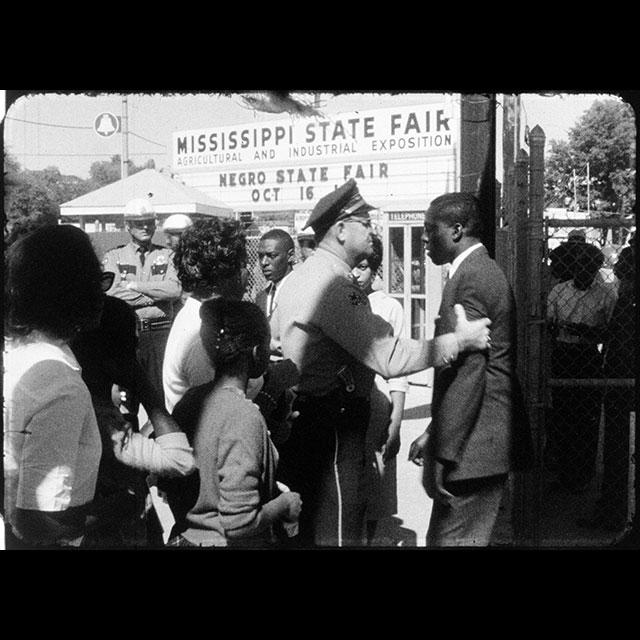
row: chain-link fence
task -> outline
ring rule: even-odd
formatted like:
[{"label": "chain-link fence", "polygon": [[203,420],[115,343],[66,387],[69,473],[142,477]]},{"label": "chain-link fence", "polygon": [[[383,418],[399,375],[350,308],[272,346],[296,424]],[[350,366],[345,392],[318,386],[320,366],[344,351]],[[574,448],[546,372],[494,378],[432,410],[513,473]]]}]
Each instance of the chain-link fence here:
[{"label": "chain-link fence", "polygon": [[546,381],[546,403],[542,470],[542,516],[551,522],[571,518],[563,533],[565,543],[595,540],[599,537],[623,532],[633,518],[635,466],[634,462],[635,374],[636,325],[635,320],[635,244],[601,244],[603,236],[599,228],[581,228],[553,227],[546,225],[546,309],[545,313],[546,335],[543,374]]}]

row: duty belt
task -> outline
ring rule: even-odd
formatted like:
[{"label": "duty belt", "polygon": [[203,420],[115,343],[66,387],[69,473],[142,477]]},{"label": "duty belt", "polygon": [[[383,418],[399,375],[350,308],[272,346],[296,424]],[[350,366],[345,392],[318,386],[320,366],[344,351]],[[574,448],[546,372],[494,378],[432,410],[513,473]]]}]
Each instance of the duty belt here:
[{"label": "duty belt", "polygon": [[137,318],[137,326],[138,330],[142,332],[147,331],[151,331],[165,329],[169,329],[172,324],[172,320],[168,319],[162,319],[158,320]]}]

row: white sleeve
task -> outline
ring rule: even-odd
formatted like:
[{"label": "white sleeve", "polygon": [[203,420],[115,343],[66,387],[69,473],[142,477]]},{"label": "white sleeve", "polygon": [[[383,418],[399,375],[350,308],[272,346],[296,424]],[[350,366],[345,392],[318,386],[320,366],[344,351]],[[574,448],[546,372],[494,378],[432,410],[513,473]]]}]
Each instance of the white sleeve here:
[{"label": "white sleeve", "polygon": [[167,477],[185,476],[191,473],[195,468],[195,462],[192,449],[189,445],[186,435],[182,432],[175,432],[162,435],[152,439],[148,438],[137,432],[114,431],[111,436],[114,448],[115,457],[125,465],[141,469]]},{"label": "white sleeve", "polygon": [[[384,318],[390,323],[393,328],[394,335],[403,338],[405,337],[403,308],[399,302],[393,298],[389,298],[388,317]],[[407,393],[410,388],[407,376],[388,379],[388,392],[397,391]]]}]

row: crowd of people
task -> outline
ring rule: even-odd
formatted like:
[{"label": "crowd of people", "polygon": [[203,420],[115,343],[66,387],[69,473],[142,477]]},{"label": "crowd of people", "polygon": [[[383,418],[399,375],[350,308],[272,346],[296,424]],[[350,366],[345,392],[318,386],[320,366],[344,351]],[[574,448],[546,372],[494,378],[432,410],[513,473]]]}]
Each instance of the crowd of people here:
[{"label": "crowd of people", "polygon": [[[374,208],[363,199],[353,179],[317,201],[299,241],[303,259],[295,265],[295,242],[287,232],[276,228],[262,235],[258,250],[259,265],[268,285],[248,302],[247,246],[242,223],[213,217],[192,220],[174,216],[164,226],[168,247],[152,243],[157,218],[148,199],[129,201],[124,212],[130,242],[107,252],[101,266],[87,234],[72,225],[47,226],[15,235],[5,255],[5,512],[7,548],[302,548],[366,546],[374,539],[377,521],[397,511],[396,461],[409,374],[435,368],[431,425],[411,444],[410,459],[423,468],[422,484],[433,503],[426,543],[430,546],[488,546],[509,474],[529,467],[532,461],[531,435],[515,366],[515,315],[513,294],[505,276],[482,244],[480,203],[472,194],[450,193],[433,200],[427,209],[422,241],[434,265],[451,264],[432,340],[405,338],[402,306],[372,284],[385,257],[368,213]],[[163,531],[152,497],[159,494],[165,497],[174,522],[170,532]]]},{"label": "crowd of people", "polygon": [[543,461],[551,479],[547,486],[548,492],[563,491],[578,495],[588,490],[596,477],[597,456],[600,433],[601,415],[604,408],[602,456],[603,475],[598,498],[590,517],[577,519],[581,527],[621,531],[628,522],[632,511],[628,504],[630,459],[630,415],[634,407],[634,393],[629,381],[635,378],[635,237],[621,250],[613,267],[615,281],[601,277],[605,256],[599,247],[587,241],[585,232],[580,229],[570,232],[567,240],[550,252],[550,288],[547,298],[546,313],[549,332],[549,376],[558,382],[552,388],[550,405],[546,418],[546,442]]}]

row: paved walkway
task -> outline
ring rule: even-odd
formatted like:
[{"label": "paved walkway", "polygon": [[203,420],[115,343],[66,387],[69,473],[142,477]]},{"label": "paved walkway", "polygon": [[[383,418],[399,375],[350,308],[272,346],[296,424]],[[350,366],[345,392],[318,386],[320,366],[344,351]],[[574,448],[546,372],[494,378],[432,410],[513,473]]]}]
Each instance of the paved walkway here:
[{"label": "paved walkway", "polygon": [[396,516],[380,522],[374,541],[373,546],[393,547],[397,546],[424,547],[426,534],[432,503],[421,484],[421,468],[408,461],[409,448],[414,439],[423,433],[429,422],[430,415],[431,387],[412,385],[406,397],[404,417],[401,429],[401,447],[397,459],[397,478],[398,512]]}]

